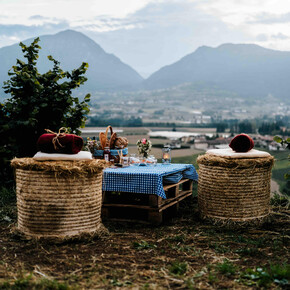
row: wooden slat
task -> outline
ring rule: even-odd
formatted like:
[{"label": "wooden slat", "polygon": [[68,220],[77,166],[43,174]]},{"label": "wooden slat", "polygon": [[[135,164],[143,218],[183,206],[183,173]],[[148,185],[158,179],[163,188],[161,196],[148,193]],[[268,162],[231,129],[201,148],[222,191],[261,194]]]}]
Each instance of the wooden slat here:
[{"label": "wooden slat", "polygon": [[102,207],[116,207],[123,208],[121,207],[126,208],[134,208],[143,209],[150,210],[151,208],[151,207],[147,205],[143,205],[129,204],[116,204],[110,203],[106,203],[102,205],[104,206]]},{"label": "wooden slat", "polygon": [[[163,219],[163,211],[171,207],[176,207],[176,210],[178,210],[178,206],[180,201],[192,195],[192,187],[193,181],[189,179],[184,179],[179,182],[175,184],[165,185],[164,189],[167,195],[167,199],[163,199],[156,195],[150,194],[147,201],[143,200],[143,204],[136,204],[108,203],[109,200],[106,197],[106,192],[103,193],[103,212],[102,217],[114,221],[124,221],[137,222],[147,224],[158,224],[162,223]],[[122,210],[130,209],[143,210],[147,211],[147,218],[143,217],[144,218],[140,220],[133,217],[132,215],[132,219],[127,217],[111,217],[110,213],[115,213],[114,208]],[[125,197],[123,202],[127,202],[126,201]],[[182,185],[180,190],[180,185]]]},{"label": "wooden slat", "polygon": [[149,221],[143,220],[134,219],[118,218],[105,218],[106,220],[116,222],[128,222],[132,223],[132,222],[140,224],[144,224],[148,225],[149,224],[153,224]]},{"label": "wooden slat", "polygon": [[165,191],[169,189],[170,188],[174,187],[183,183],[190,180],[191,179],[183,179],[177,183],[173,184],[165,185],[163,187]]},{"label": "wooden slat", "polygon": [[187,197],[191,196],[193,194],[191,193],[193,192],[190,191],[186,192],[182,195],[178,197],[173,199],[173,200],[166,204],[164,204],[160,209],[159,207],[159,211],[162,211],[167,208],[173,205],[186,198]]}]

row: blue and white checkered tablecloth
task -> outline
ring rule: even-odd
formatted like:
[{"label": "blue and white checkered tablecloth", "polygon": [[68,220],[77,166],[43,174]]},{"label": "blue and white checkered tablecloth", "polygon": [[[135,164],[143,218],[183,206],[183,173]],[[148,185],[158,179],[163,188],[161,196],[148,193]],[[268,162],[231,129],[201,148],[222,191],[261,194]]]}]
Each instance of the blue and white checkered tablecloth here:
[{"label": "blue and white checkered tablecloth", "polygon": [[192,180],[198,180],[198,175],[193,165],[191,164],[172,164],[166,165],[158,164],[155,166],[131,166],[124,168],[108,168],[104,170],[103,181],[103,191],[110,191],[129,192],[149,194],[155,194],[165,199],[166,197],[163,187],[163,177],[172,174],[179,172],[183,173],[184,178],[188,178]]}]

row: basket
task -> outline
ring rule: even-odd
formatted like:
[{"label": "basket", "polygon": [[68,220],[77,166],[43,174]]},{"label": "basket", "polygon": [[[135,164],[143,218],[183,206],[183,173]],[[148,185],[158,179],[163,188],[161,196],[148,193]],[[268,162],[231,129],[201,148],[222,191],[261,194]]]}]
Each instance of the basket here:
[{"label": "basket", "polygon": [[[110,149],[111,160],[112,158],[114,161],[114,163],[120,163],[120,155],[124,156],[124,157],[128,155],[128,148],[123,148],[125,149]],[[104,151],[105,150],[95,150],[93,154],[93,157],[96,159],[103,159]]]},{"label": "basket", "polygon": [[[101,149],[95,149],[93,153],[93,157],[97,159],[103,159],[104,151],[105,147],[109,147],[110,149],[110,159],[115,163],[120,163],[120,156],[127,156],[128,152],[128,147],[127,149],[128,142],[127,138],[121,137],[117,137],[117,133],[113,132],[113,128],[109,125],[106,129],[105,133],[104,131],[99,133],[99,138],[101,145]],[[110,139],[108,139],[108,133],[110,129]]]},{"label": "basket", "polygon": [[26,236],[40,238],[57,238],[63,239],[88,234],[92,235],[98,232],[101,226],[102,184],[102,171],[107,165],[105,161],[101,160],[79,161],[36,161],[31,158],[12,159],[11,165],[16,169],[16,187],[18,219],[18,230]]},{"label": "basket", "polygon": [[262,221],[269,215],[270,207],[270,191],[271,169],[275,160],[268,152],[265,157],[249,158],[233,158],[218,156],[211,154],[206,154],[198,157],[197,161],[199,165],[198,198],[198,202],[200,213],[202,218],[225,223],[232,222],[243,222]]}]

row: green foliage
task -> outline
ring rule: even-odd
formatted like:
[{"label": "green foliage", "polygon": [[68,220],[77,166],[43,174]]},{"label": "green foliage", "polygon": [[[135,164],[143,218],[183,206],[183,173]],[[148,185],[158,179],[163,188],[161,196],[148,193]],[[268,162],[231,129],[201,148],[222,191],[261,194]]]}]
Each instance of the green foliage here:
[{"label": "green foliage", "polygon": [[277,195],[276,192],[270,200],[270,204],[273,206],[281,207],[290,208],[290,197],[286,195],[282,195],[278,194]]},{"label": "green foliage", "polygon": [[146,241],[143,240],[139,242],[134,241],[136,242],[133,242],[133,247],[136,249],[140,250],[149,249],[153,249],[158,247],[154,244],[151,244]]},{"label": "green foliage", "polygon": [[[288,264],[278,264],[276,265],[270,265],[270,267],[266,268],[259,267],[254,270],[250,269],[248,269],[243,273],[241,275],[242,279],[252,281],[251,285],[256,285],[262,287],[269,287],[273,282],[276,284],[283,286],[289,285],[290,275],[290,265]],[[251,283],[247,283],[248,285]]]},{"label": "green foliage", "polygon": [[4,207],[5,206],[10,204],[15,203],[16,199],[16,194],[14,190],[6,187],[0,187],[0,208]]},{"label": "green foliage", "polygon": [[66,290],[73,289],[67,285],[68,284],[58,282],[58,281],[46,279],[44,278],[40,280],[36,281],[35,282],[31,273],[30,275],[18,277],[14,282],[14,283],[5,282],[1,284],[0,282],[0,289],[7,289],[19,290],[23,289],[42,290]]},{"label": "green foliage", "polygon": [[216,266],[216,269],[222,274],[229,276],[234,275],[236,273],[236,269],[235,265],[232,264],[229,260],[225,259],[222,263],[218,263]]},{"label": "green foliage", "polygon": [[112,279],[110,282],[113,286],[118,287],[123,287],[121,286],[126,287],[126,286],[129,287],[127,286],[132,285],[132,282],[130,281],[121,282],[116,278]]},{"label": "green foliage", "polygon": [[183,275],[187,272],[188,266],[189,265],[185,262],[182,262],[177,261],[173,262],[169,269],[169,270],[172,274],[179,275]]},{"label": "green foliage", "polygon": [[198,169],[198,165],[196,161],[198,156],[201,154],[200,152],[200,154],[196,154],[189,156],[176,157],[172,158],[171,162],[174,163],[185,163],[192,164],[194,165],[196,169]]},{"label": "green foliage", "polygon": [[[282,190],[281,191],[285,194],[289,196],[290,196],[290,173],[289,171],[284,174],[284,179],[287,180],[285,185],[282,186]],[[290,149],[290,138],[285,139],[285,140],[283,139],[279,136],[274,136],[273,140],[278,143],[279,143],[283,146],[287,147],[286,148]],[[290,155],[288,155],[288,160],[290,160]]]},{"label": "green foliage", "polygon": [[285,139],[285,140],[283,139],[279,136],[274,136],[273,140],[276,142],[282,144],[280,145],[285,145],[286,147],[286,148],[290,149],[290,138]]},{"label": "green foliage", "polygon": [[186,236],[183,234],[179,235],[177,235],[168,237],[167,240],[169,241],[181,243],[184,243],[186,239]]},{"label": "green foliage", "polygon": [[217,123],[216,126],[216,132],[219,133],[225,132],[225,131],[228,127],[227,123]]},{"label": "green foliage", "polygon": [[260,134],[265,135],[269,134],[272,135],[278,134],[282,132],[281,130],[281,126],[283,126],[283,122],[279,121],[276,121],[271,123],[269,122],[263,122],[259,128],[258,130]]},{"label": "green foliage", "polygon": [[239,133],[253,133],[255,132],[255,128],[254,124],[248,121],[242,121],[244,122],[240,122],[238,126],[239,126]]},{"label": "green foliage", "polygon": [[85,126],[86,115],[89,111],[88,104],[91,95],[87,94],[82,102],[76,97],[72,96],[72,90],[77,88],[84,83],[87,79],[84,75],[88,67],[88,63],[82,63],[80,67],[71,72],[63,71],[60,67],[60,63],[51,56],[47,56],[53,65],[52,69],[45,73],[40,74],[36,66],[40,47],[38,44],[40,38],[36,38],[29,47],[20,42],[25,61],[17,59],[16,65],[8,72],[10,79],[3,84],[4,91],[11,96],[4,104],[0,104],[0,166],[7,169],[11,158],[15,156],[19,157],[30,156],[34,155],[37,151],[36,144],[38,137],[45,132],[45,128],[53,131],[57,131],[62,127],[67,127],[72,133],[80,133],[77,128]]}]

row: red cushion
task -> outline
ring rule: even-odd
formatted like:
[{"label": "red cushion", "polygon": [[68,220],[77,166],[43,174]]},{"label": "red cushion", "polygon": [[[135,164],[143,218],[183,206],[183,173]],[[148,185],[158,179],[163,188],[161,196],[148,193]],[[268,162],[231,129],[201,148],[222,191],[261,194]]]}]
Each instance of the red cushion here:
[{"label": "red cushion", "polygon": [[60,134],[55,140],[56,134],[51,134],[47,133],[40,136],[37,142],[37,146],[39,151],[46,153],[59,153],[72,154],[76,154],[81,151],[81,150],[83,146],[83,139],[79,136],[72,134]]},{"label": "red cushion", "polygon": [[246,134],[242,134],[236,135],[231,141],[229,145],[235,152],[247,152],[251,150],[254,146],[254,142],[252,138]]}]

